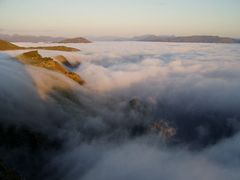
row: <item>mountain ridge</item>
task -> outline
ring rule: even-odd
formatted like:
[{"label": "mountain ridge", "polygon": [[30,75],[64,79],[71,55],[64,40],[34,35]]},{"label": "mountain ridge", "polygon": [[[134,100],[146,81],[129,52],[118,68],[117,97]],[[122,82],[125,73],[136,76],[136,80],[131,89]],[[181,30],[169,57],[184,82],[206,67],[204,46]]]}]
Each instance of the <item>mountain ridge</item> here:
[{"label": "mountain ridge", "polygon": [[223,37],[214,35],[198,35],[184,36],[164,35],[160,35],[160,36],[152,34],[148,34],[144,35],[131,37],[105,36],[88,36],[87,39],[82,37],[72,38],[59,37],[43,36],[22,35],[14,34],[15,35],[0,34],[0,39],[1,39],[12,42],[31,42],[35,43],[40,42],[44,42],[49,43],[53,42],[58,43],[91,43],[91,41],[133,41],[154,42],[179,42],[188,43],[186,42],[193,43],[229,43],[227,44],[234,43],[240,43],[240,38]]},{"label": "mountain ridge", "polygon": [[14,35],[2,34],[0,32],[0,39],[2,39],[6,41],[15,42],[31,42],[35,43],[42,42],[55,42],[60,41],[65,39],[65,37],[60,37],[44,36],[38,36],[30,35],[26,35],[12,34]]},{"label": "mountain ridge", "polygon": [[88,43],[92,42],[87,39],[82,37],[71,38],[63,37],[41,36],[27,35],[12,34],[14,35],[12,35],[4,34],[0,33],[0,39],[7,41],[14,42],[31,42],[36,43],[41,42],[50,43],[57,42],[62,43],[62,41],[71,40],[76,40],[80,41],[80,40],[86,43]]},{"label": "mountain ridge", "polygon": [[130,37],[130,41],[140,41],[159,42],[172,42],[195,43],[240,43],[240,40],[238,39],[231,38],[227,37],[214,36],[206,35],[201,35],[183,36],[163,36],[149,35],[145,35],[143,36],[139,36],[131,38]]},{"label": "mountain ridge", "polygon": [[30,65],[42,68],[53,71],[58,72],[62,74],[76,82],[81,85],[85,84],[85,82],[79,75],[74,72],[73,72],[66,68],[58,62],[53,59],[55,58],[47,57],[43,57],[39,54],[37,50],[32,51],[26,52],[17,56],[16,59],[23,63],[23,64]]},{"label": "mountain ridge", "polygon": [[91,41],[90,41],[85,38],[81,37],[76,37],[78,38],[68,38],[58,42],[56,43],[91,43]]},{"label": "mountain ridge", "polygon": [[0,51],[15,50],[21,50],[36,49],[47,50],[64,51],[72,52],[76,51],[80,51],[80,50],[75,48],[64,46],[46,46],[30,47],[24,47],[18,46],[14,44],[7,41],[3,40],[0,39]]}]

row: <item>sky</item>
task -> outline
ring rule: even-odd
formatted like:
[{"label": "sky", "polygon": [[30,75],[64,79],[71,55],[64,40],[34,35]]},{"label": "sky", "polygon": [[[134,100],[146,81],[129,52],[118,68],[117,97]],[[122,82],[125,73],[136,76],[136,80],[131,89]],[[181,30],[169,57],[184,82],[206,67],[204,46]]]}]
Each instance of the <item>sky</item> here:
[{"label": "sky", "polygon": [[240,0],[203,0],[199,1],[193,0],[20,0],[0,0],[0,33],[11,34],[15,33],[22,34],[62,36],[133,36],[146,34],[167,35],[216,35],[234,37],[240,37]]}]

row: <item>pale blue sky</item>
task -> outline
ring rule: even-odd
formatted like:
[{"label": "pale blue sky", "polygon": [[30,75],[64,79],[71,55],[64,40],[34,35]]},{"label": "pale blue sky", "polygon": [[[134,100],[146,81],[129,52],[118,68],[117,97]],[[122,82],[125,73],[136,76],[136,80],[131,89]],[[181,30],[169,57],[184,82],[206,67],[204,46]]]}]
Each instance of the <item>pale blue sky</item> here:
[{"label": "pale blue sky", "polygon": [[90,35],[103,36],[107,35],[128,36],[146,34],[169,35],[183,35],[204,34],[236,37],[240,37],[240,0],[0,0],[0,33],[11,33],[43,35],[68,36],[72,36],[81,35],[85,36]]}]

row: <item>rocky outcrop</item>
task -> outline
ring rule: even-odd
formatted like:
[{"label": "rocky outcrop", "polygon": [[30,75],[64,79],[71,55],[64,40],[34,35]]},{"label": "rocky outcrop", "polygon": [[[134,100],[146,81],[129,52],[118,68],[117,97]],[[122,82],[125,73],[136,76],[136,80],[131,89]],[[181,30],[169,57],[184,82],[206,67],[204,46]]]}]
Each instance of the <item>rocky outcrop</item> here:
[{"label": "rocky outcrop", "polygon": [[163,138],[168,140],[169,139],[175,136],[177,131],[176,130],[174,127],[170,126],[168,122],[166,121],[158,121],[160,122],[155,122],[152,124],[150,126],[151,131],[153,131],[159,133]]},{"label": "rocky outcrop", "polygon": [[83,85],[85,82],[79,75],[75,73],[70,71],[63,66],[59,63],[53,59],[49,57],[43,57],[37,52],[39,51],[30,51],[17,56],[17,59],[24,64],[31,65],[47,69],[49,70],[58,72],[65,75],[66,76],[71,79],[78,83],[78,84]]},{"label": "rocky outcrop", "polygon": [[80,64],[81,63],[77,62],[72,63],[74,62],[69,62],[66,57],[65,57],[61,55],[53,57],[54,60],[58,62],[59,62],[65,66],[69,68],[75,68],[79,66]]},{"label": "rocky outcrop", "polygon": [[77,38],[66,39],[59,42],[57,43],[90,43],[92,42],[86,39],[81,37],[77,37]]},{"label": "rocky outcrop", "polygon": [[135,125],[131,128],[131,131],[133,135],[141,135],[149,133],[157,134],[160,137],[166,141],[170,141],[173,137],[174,138],[177,133],[177,129],[170,123],[166,120],[162,120],[158,121],[154,120],[155,121],[148,121],[150,122],[145,121],[145,118],[148,119],[148,116],[151,112],[150,108],[148,108],[147,104],[146,104],[139,99],[138,98],[134,98],[129,101],[128,106],[131,111],[134,111],[135,117],[144,119],[139,123]]}]

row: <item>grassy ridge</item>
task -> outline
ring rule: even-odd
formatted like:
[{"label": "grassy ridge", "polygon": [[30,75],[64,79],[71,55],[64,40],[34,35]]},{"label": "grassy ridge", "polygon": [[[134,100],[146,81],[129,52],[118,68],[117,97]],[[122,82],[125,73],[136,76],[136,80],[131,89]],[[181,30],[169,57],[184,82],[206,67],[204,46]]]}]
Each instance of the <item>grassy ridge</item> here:
[{"label": "grassy ridge", "polygon": [[43,57],[37,52],[39,51],[30,51],[17,56],[17,59],[24,64],[32,65],[35,66],[58,72],[65,75],[66,76],[71,79],[78,83],[78,84],[83,85],[85,82],[79,75],[75,73],[70,71],[66,68],[56,61],[49,57]]},{"label": "grassy ridge", "polygon": [[6,41],[2,40],[0,40],[0,51],[13,50],[19,50],[36,49],[49,50],[62,51],[66,51],[71,52],[80,51],[80,50],[75,48],[64,46],[51,46],[29,47],[21,47]]}]

